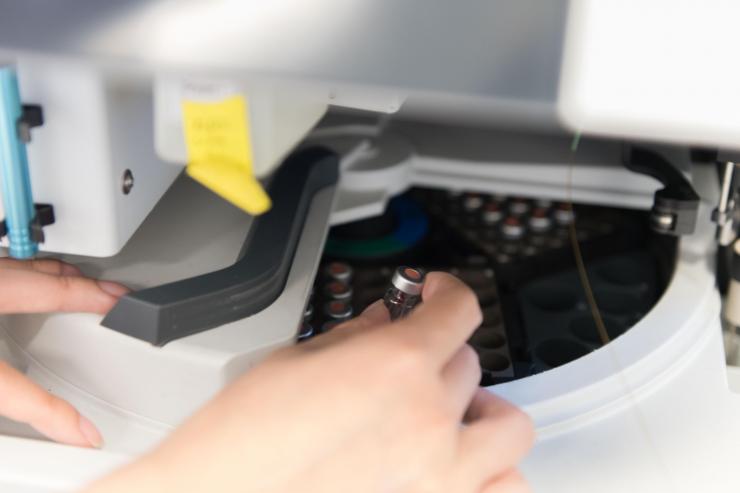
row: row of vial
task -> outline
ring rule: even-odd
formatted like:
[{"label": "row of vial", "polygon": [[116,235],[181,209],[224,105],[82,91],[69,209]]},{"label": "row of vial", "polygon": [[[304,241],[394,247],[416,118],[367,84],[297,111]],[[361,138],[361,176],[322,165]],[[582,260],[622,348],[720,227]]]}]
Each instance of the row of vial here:
[{"label": "row of vial", "polygon": [[[323,274],[327,281],[322,288],[322,296],[325,301],[323,305],[323,317],[325,321],[319,329],[319,333],[324,333],[329,331],[337,325],[353,317],[352,297],[353,293],[352,285],[353,269],[349,264],[342,262],[332,262],[325,267]],[[390,314],[392,320],[405,316],[419,301],[426,273],[419,269],[405,266],[397,268],[392,277],[390,285],[384,296],[384,302]],[[299,333],[299,340],[312,336],[315,332],[310,322],[314,316],[314,297],[312,292],[304,313],[303,324]]]},{"label": "row of vial", "polygon": [[353,290],[351,284],[354,272],[349,264],[342,262],[331,262],[325,268],[322,274],[327,281],[323,286],[321,296],[326,300],[322,307],[322,314],[325,321],[316,331],[310,323],[315,314],[315,293],[311,293],[304,313],[303,324],[299,333],[299,340],[307,339],[316,333],[324,333],[329,331],[337,325],[351,318],[354,313],[352,305]]},{"label": "row of vial", "polygon": [[566,227],[574,220],[574,213],[571,206],[566,203],[558,203],[554,204],[548,200],[529,200],[518,198],[509,199],[502,196],[489,196],[484,194],[472,193],[448,192],[448,212],[463,212],[467,217],[479,219],[482,226],[498,227],[503,238],[507,240],[517,240],[522,238],[528,230],[536,234],[545,234],[555,226]]}]

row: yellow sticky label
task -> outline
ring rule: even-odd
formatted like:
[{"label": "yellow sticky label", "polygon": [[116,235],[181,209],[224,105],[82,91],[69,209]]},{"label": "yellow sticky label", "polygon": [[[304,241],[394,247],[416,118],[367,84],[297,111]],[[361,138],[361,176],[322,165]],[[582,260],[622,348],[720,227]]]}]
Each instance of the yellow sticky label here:
[{"label": "yellow sticky label", "polygon": [[244,97],[238,95],[216,102],[183,101],[182,106],[185,139],[189,162],[186,171],[191,177],[236,206],[251,214],[258,215],[268,211],[271,206],[271,200],[259,182],[253,175],[252,160],[252,152],[246,108],[247,104]]}]

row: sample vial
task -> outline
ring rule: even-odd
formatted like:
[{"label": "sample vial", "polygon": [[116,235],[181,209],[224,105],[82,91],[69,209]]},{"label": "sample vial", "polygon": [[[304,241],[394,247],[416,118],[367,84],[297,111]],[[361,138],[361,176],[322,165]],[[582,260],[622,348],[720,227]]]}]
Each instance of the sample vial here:
[{"label": "sample vial", "polygon": [[523,215],[529,212],[530,208],[530,203],[523,199],[513,199],[509,205],[509,212],[514,215],[519,216]]},{"label": "sample vial", "polygon": [[463,208],[468,212],[472,212],[478,209],[482,206],[484,202],[484,198],[480,194],[474,193],[469,193],[464,195],[463,202]]},{"label": "sample vial", "polygon": [[340,281],[348,284],[351,280],[353,275],[353,271],[352,267],[348,264],[343,262],[331,262],[326,266],[325,271],[327,277],[332,280]]},{"label": "sample vial", "polygon": [[353,316],[353,311],[352,307],[348,302],[340,300],[335,300],[327,303],[324,307],[324,312],[325,316],[331,319],[336,320],[344,320],[348,319]]},{"label": "sample vial", "polygon": [[525,233],[525,228],[522,224],[520,220],[515,216],[510,216],[506,218],[501,227],[501,231],[503,235],[505,240],[515,240],[519,239],[523,237]]},{"label": "sample vial", "polygon": [[547,209],[537,207],[532,213],[529,219],[529,226],[532,231],[539,233],[545,232],[550,229],[552,225],[552,221],[548,215]]},{"label": "sample vial", "polygon": [[391,280],[391,286],[386,293],[384,297],[384,303],[389,311],[391,320],[400,318],[408,314],[420,301],[425,278],[425,273],[421,270],[417,268],[403,266],[396,269]]},{"label": "sample vial", "polygon": [[488,202],[484,207],[482,214],[482,219],[484,223],[490,225],[495,224],[501,221],[503,217],[503,212],[499,204],[495,202]]},{"label": "sample vial", "polygon": [[338,281],[332,281],[325,285],[324,290],[324,294],[328,299],[341,300],[346,300],[351,298],[353,293],[352,287],[344,282]]},{"label": "sample vial", "polygon": [[561,226],[566,226],[573,222],[574,218],[574,212],[568,204],[564,203],[559,203],[554,212],[554,216],[557,222]]}]

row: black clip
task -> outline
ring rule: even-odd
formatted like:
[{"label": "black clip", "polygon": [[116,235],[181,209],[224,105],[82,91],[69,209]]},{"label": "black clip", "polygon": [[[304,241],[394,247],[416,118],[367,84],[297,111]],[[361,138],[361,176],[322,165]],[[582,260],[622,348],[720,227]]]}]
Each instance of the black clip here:
[{"label": "black clip", "polygon": [[31,129],[43,125],[44,121],[43,109],[40,105],[32,104],[24,104],[22,107],[22,113],[17,122],[17,127],[18,137],[25,143],[29,143],[31,140]]},{"label": "black clip", "polygon": [[[55,223],[54,207],[50,204],[35,204],[35,214],[29,225],[33,241],[39,243],[43,243],[45,239],[44,236],[43,227]],[[7,236],[7,228],[6,221],[2,220],[0,223],[0,238]]]},{"label": "black clip", "polygon": [[690,234],[694,232],[699,208],[699,197],[686,177],[658,153],[642,148],[634,147],[629,153],[625,165],[629,170],[639,173],[648,175],[659,180],[665,187],[656,191],[654,197],[654,202],[651,212],[651,228],[657,232],[677,236]]}]

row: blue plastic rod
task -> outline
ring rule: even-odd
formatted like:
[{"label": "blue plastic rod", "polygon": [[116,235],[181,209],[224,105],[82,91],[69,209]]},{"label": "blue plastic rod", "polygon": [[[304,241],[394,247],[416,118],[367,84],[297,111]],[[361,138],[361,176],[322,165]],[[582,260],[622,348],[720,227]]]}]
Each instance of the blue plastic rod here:
[{"label": "blue plastic rod", "polygon": [[0,69],[0,182],[9,246],[9,255],[15,258],[24,259],[34,257],[38,251],[38,245],[33,239],[31,224],[35,215],[35,208],[31,188],[26,147],[19,134],[19,123],[22,116],[22,108],[16,72],[13,66],[3,65]]}]

